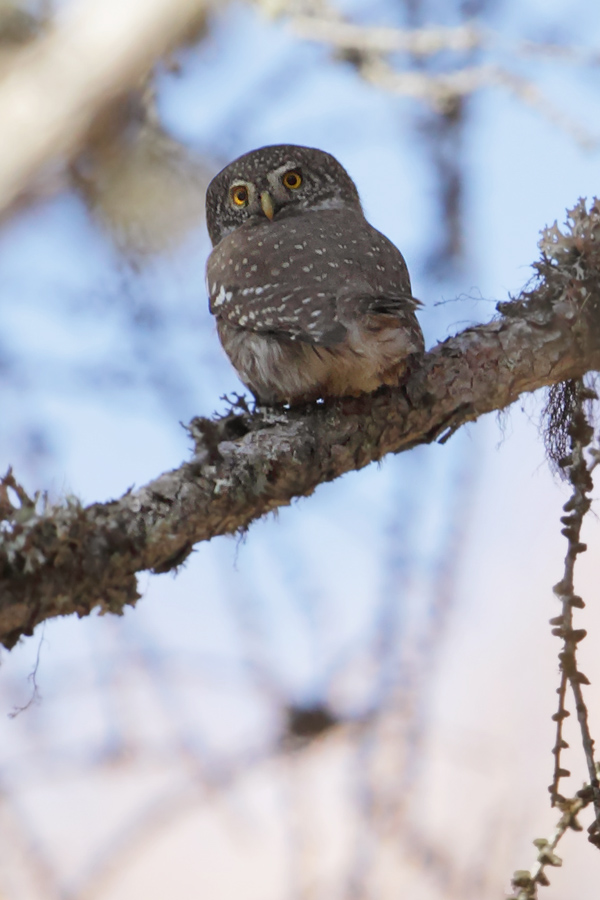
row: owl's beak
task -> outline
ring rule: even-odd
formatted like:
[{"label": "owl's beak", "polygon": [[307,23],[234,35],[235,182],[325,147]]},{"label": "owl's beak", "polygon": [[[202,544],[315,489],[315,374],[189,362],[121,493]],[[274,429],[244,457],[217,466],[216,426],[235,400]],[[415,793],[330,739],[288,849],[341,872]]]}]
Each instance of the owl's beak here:
[{"label": "owl's beak", "polygon": [[262,210],[269,220],[272,220],[274,215],[275,211],[272,199],[268,191],[263,191],[260,195],[260,199]]}]

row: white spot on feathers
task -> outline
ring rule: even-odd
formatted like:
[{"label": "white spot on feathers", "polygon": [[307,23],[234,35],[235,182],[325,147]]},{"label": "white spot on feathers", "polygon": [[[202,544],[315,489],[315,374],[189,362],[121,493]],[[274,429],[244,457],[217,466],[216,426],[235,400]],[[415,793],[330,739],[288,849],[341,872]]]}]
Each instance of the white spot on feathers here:
[{"label": "white spot on feathers", "polygon": [[225,285],[221,285],[218,293],[213,302],[213,307],[219,307],[224,303],[230,301],[232,297],[232,292],[227,292],[224,286]]}]

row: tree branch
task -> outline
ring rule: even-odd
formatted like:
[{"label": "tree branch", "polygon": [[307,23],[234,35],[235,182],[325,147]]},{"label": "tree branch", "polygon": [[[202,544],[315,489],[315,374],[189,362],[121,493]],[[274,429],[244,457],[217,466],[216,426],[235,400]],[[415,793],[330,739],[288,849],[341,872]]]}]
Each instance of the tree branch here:
[{"label": "tree branch", "polygon": [[458,427],[490,411],[503,409],[523,394],[600,368],[600,207],[593,205],[588,214],[582,201],[570,214],[565,235],[554,226],[543,234],[537,284],[510,303],[499,304],[500,317],[484,325],[472,327],[438,345],[417,362],[407,383],[399,388],[336,403],[286,411],[263,410],[252,414],[239,408],[220,419],[194,419],[189,428],[197,448],[192,460],[115,501],[83,508],[74,500],[46,509],[25,494],[9,472],[0,489],[0,639],[8,648],[45,618],[76,612],[84,616],[97,606],[117,614],[138,598],[135,574],[141,571],[165,572],[182,563],[195,543],[247,528],[251,522],[297,497],[310,495],[320,483],[362,467],[390,452],[399,453],[419,444],[447,439]]}]

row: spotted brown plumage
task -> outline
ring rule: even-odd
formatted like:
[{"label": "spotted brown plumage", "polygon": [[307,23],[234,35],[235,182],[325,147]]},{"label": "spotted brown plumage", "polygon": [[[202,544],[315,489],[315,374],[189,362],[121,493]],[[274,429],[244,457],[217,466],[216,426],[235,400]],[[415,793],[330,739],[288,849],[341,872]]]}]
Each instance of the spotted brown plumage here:
[{"label": "spotted brown plumage", "polygon": [[207,223],[214,248],[207,262],[207,282],[211,311],[215,316],[221,342],[242,380],[261,403],[301,403],[317,399],[370,392],[383,384],[398,384],[405,374],[408,357],[423,350],[423,337],[414,312],[419,302],[413,298],[405,261],[395,246],[364,219],[355,185],[340,164],[329,154],[310,148],[285,145],[259,149],[234,161],[214,178],[207,191]]}]

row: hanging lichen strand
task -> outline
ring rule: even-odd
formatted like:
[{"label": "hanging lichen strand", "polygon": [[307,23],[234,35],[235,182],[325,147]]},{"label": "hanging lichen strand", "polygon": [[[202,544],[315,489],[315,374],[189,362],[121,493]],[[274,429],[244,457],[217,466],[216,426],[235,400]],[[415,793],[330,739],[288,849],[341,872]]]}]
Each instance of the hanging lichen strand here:
[{"label": "hanging lichen strand", "polygon": [[[577,556],[588,548],[580,539],[583,520],[591,505],[590,493],[593,487],[591,473],[600,460],[600,451],[590,446],[595,434],[586,416],[585,405],[598,397],[579,380],[564,383],[565,394],[569,399],[569,419],[565,429],[568,438],[569,452],[556,461],[572,488],[571,496],[563,507],[562,533],[568,540],[563,577],[552,589],[562,605],[562,613],[551,619],[552,633],[563,640],[559,656],[560,682],[557,691],[559,699],[558,710],[552,717],[556,724],[556,737],[553,753],[555,758],[552,782],[549,787],[552,805],[560,808],[561,816],[550,839],[538,838],[533,842],[538,851],[536,865],[531,871],[521,870],[515,872],[512,881],[514,900],[536,900],[538,886],[547,886],[549,881],[545,871],[548,866],[562,866],[562,859],[555,854],[556,846],[567,829],[583,831],[575,816],[587,806],[593,804],[596,817],[588,829],[590,842],[600,848],[600,790],[598,765],[594,757],[594,743],[589,730],[587,709],[581,687],[591,682],[577,667],[576,646],[586,635],[586,630],[573,628],[573,609],[584,609],[584,601],[574,592],[574,572]],[[559,793],[560,779],[571,774],[561,763],[561,752],[569,747],[563,736],[563,722],[570,714],[566,707],[567,686],[571,685],[588,772],[589,782],[570,799]]]}]

